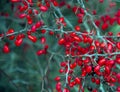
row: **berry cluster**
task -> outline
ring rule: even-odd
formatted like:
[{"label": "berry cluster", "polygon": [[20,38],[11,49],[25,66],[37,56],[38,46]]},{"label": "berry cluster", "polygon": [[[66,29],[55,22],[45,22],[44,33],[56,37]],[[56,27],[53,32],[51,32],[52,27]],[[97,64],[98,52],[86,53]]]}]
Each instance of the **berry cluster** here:
[{"label": "berry cluster", "polygon": [[[120,73],[116,71],[117,64],[120,64],[120,55],[119,49],[120,51],[119,44],[120,42],[114,42],[115,38],[109,38],[111,34],[111,32],[102,39],[97,39],[91,38],[90,33],[89,37],[87,32],[80,34],[74,33],[76,32],[72,32],[68,34],[64,34],[64,37],[59,40],[59,45],[63,45],[65,49],[65,53],[68,60],[66,61],[61,62],[60,65],[61,67],[59,71],[61,74],[65,74],[66,78],[66,85],[67,85],[71,88],[75,86],[76,85],[82,85],[84,82],[85,78],[88,78],[86,77],[91,76],[91,82],[96,83],[98,86],[99,84],[104,82],[108,85],[111,86],[115,86],[115,83],[120,83]],[[60,77],[58,76],[54,79],[57,81],[56,88],[57,90],[61,92],[61,88],[63,87],[57,87],[60,82]],[[118,37],[116,36],[119,41],[119,35]],[[77,68],[78,70],[75,69]],[[97,91],[92,91],[95,92]],[[105,43],[104,41],[105,39]],[[79,71],[79,75],[78,73]],[[77,75],[79,76],[76,76]],[[80,88],[81,90],[81,87]]]}]

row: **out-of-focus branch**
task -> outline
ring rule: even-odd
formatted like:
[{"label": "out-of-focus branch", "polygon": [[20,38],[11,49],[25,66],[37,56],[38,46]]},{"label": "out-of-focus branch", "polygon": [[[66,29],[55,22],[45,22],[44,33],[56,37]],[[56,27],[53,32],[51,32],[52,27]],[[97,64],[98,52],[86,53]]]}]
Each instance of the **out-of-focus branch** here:
[{"label": "out-of-focus branch", "polygon": [[13,81],[12,83],[12,78],[6,73],[5,72],[5,71],[0,68],[0,72],[6,77],[7,77],[9,81],[18,91],[19,92],[20,92],[20,89],[18,85],[16,85]]}]

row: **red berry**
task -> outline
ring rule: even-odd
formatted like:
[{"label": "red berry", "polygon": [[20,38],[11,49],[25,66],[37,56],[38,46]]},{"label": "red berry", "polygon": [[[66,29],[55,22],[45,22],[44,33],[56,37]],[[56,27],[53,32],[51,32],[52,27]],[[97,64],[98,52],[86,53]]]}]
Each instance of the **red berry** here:
[{"label": "red berry", "polygon": [[40,10],[43,12],[46,12],[48,10],[47,6],[42,6],[44,5],[40,6]]},{"label": "red berry", "polygon": [[103,0],[99,0],[100,3],[103,3],[105,1]]},{"label": "red berry", "polygon": [[96,26],[100,27],[98,26],[100,26],[100,21],[98,20],[95,21]]},{"label": "red berry", "polygon": [[23,40],[22,37],[21,39],[17,39],[15,40],[15,44],[16,46],[20,46],[22,44]]},{"label": "red berry", "polygon": [[76,13],[78,9],[77,5],[76,7],[75,5],[72,9],[73,12]]},{"label": "red berry", "polygon": [[33,20],[31,19],[30,20],[29,18],[28,23],[30,26],[33,22]]},{"label": "red berry", "polygon": [[49,31],[49,32],[50,35],[54,35],[54,32],[53,31]]},{"label": "red berry", "polygon": [[55,78],[55,81],[60,81],[61,78],[58,76]]},{"label": "red berry", "polygon": [[75,41],[80,42],[82,41],[80,37],[76,36],[73,37]]},{"label": "red berry", "polygon": [[56,85],[56,90],[59,91],[61,90],[61,82],[58,82]]},{"label": "red berry", "polygon": [[63,23],[64,21],[64,17],[60,17],[59,20],[59,22]]},{"label": "red berry", "polygon": [[13,3],[21,2],[20,1],[20,0],[9,0]]},{"label": "red berry", "polygon": [[37,40],[36,36],[28,35],[28,37],[31,41],[35,43]]},{"label": "red berry", "polygon": [[94,84],[95,81],[95,78],[91,78],[91,80]]},{"label": "red berry", "polygon": [[63,92],[70,92],[68,88],[64,88]]},{"label": "red berry", "polygon": [[35,24],[36,28],[42,27],[41,26],[41,22],[39,21]]},{"label": "red berry", "polygon": [[120,42],[117,42],[116,45],[119,50],[120,50]]},{"label": "red berry", "polygon": [[117,18],[117,22],[119,26],[120,24],[120,18]]},{"label": "red berry", "polygon": [[[8,37],[10,40],[13,40],[15,37],[14,35],[11,35],[12,34],[14,33],[14,29],[11,28],[6,33],[8,35]],[[9,36],[10,35],[10,36]]]},{"label": "red berry", "polygon": [[81,19],[80,17],[78,20],[78,23],[82,23],[83,21],[82,17]]},{"label": "red berry", "polygon": [[10,52],[10,50],[7,44],[5,44],[3,48],[3,53],[7,53],[6,54]]},{"label": "red berry", "polygon": [[98,62],[99,65],[102,66],[104,65],[106,61],[104,57],[102,60],[101,58]]},{"label": "red berry", "polygon": [[100,71],[100,66],[98,64],[96,67],[95,65],[94,72],[96,72],[96,73]]},{"label": "red berry", "polygon": [[36,32],[36,25],[33,25],[31,28],[31,32]]},{"label": "red berry", "polygon": [[82,83],[81,82],[80,78],[76,77],[75,80],[76,83],[78,84]]},{"label": "red berry", "polygon": [[80,31],[81,27],[80,29],[80,26],[76,25],[78,26],[75,26],[75,30],[78,31]]},{"label": "red berry", "polygon": [[60,65],[61,67],[65,67],[67,65],[66,62],[61,62]]},{"label": "red berry", "polygon": [[92,71],[92,67],[90,66],[86,66],[86,68],[85,68],[87,73],[91,73]]},{"label": "red berry", "polygon": [[70,63],[70,68],[73,69],[77,66],[77,63],[75,62],[71,64]]},{"label": "red berry", "polygon": [[110,79],[112,83],[115,83],[117,81],[114,77],[110,77],[112,78]]},{"label": "red berry", "polygon": [[65,43],[65,39],[63,38],[61,38],[58,42],[59,45],[63,45]]},{"label": "red berry", "polygon": [[96,80],[95,78],[95,82],[98,86],[100,83],[100,79],[98,77]]},{"label": "red berry", "polygon": [[83,8],[79,8],[81,14],[85,14],[85,12]]},{"label": "red berry", "polygon": [[59,71],[59,73],[63,73],[64,71],[65,70],[61,68]]},{"label": "red berry", "polygon": [[42,34],[46,33],[46,31],[47,30],[43,29],[41,31]]},{"label": "red berry", "polygon": [[20,13],[19,18],[22,19],[26,17],[26,14],[24,13],[22,14],[21,15]]},{"label": "red berry", "polygon": [[108,28],[108,24],[107,23],[103,23],[102,26],[102,30],[106,30]]},{"label": "red berry", "polygon": [[30,3],[33,3],[33,0],[26,0]]},{"label": "red berry", "polygon": [[110,73],[110,68],[107,66],[105,66],[105,72],[108,76]]},{"label": "red berry", "polygon": [[45,51],[43,50],[38,50],[36,54],[39,56],[43,54],[44,54]]},{"label": "red berry", "polygon": [[53,5],[57,7],[59,5],[57,1],[53,1]]},{"label": "red berry", "polygon": [[119,85],[116,89],[117,92],[120,92],[120,87]]},{"label": "red berry", "polygon": [[117,58],[116,59],[116,63],[120,64],[120,57],[119,57]]},{"label": "red berry", "polygon": [[42,44],[45,44],[46,40],[46,38],[45,37],[41,37],[40,40]]}]

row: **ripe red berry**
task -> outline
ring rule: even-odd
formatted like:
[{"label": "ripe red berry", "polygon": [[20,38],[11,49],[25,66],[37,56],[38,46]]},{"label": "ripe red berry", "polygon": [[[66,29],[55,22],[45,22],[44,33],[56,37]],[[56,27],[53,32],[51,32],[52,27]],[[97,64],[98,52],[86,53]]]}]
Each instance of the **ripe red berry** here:
[{"label": "ripe red berry", "polygon": [[95,77],[91,78],[91,80],[94,84],[95,81],[95,78],[93,78]]},{"label": "ripe red berry", "polygon": [[117,57],[116,59],[116,63],[120,64],[120,57]]},{"label": "ripe red berry", "polygon": [[83,8],[79,8],[80,12],[80,13],[84,15],[85,13],[84,9]]},{"label": "ripe red berry", "polygon": [[102,30],[106,30],[108,28],[108,24],[107,23],[103,23],[102,26]]},{"label": "ripe red berry", "polygon": [[103,58],[99,60],[98,63],[101,67],[102,66],[104,65],[106,61],[105,58]]},{"label": "ripe red berry", "polygon": [[64,88],[63,92],[70,92],[68,88]]},{"label": "ripe red berry", "polygon": [[117,92],[120,92],[120,87],[119,85],[116,89]]},{"label": "ripe red berry", "polygon": [[32,19],[28,19],[28,23],[30,26],[33,22],[33,20]]},{"label": "ripe red berry", "polygon": [[75,80],[76,83],[78,84],[82,83],[81,82],[80,78],[76,77]]},{"label": "ripe red berry", "polygon": [[117,24],[120,25],[120,18],[117,18]]},{"label": "ripe red berry", "polygon": [[76,25],[78,26],[75,26],[75,30],[78,31],[80,31],[81,27],[80,29],[80,26]]},{"label": "ripe red berry", "polygon": [[41,5],[40,8],[40,9],[42,12],[46,12],[48,10],[47,6],[45,6]]},{"label": "ripe red berry", "polygon": [[[14,29],[11,28],[6,32],[6,35],[8,35],[8,37],[10,40],[13,40],[15,37],[14,35],[11,35],[12,34],[14,33]],[[9,36],[10,35],[10,36]]]},{"label": "ripe red berry", "polygon": [[96,72],[96,73],[100,71],[100,66],[98,64],[96,67],[95,65],[94,72]]},{"label": "ripe red berry", "polygon": [[43,50],[39,50],[35,53],[39,56],[41,55],[44,54],[45,51]]},{"label": "ripe red berry", "polygon": [[42,44],[45,44],[46,40],[46,38],[45,37],[41,37],[40,40]]},{"label": "ripe red berry", "polygon": [[41,25],[41,21],[39,21],[35,24],[36,28],[37,28],[41,27],[42,23]]},{"label": "ripe red berry", "polygon": [[60,65],[62,67],[64,67],[68,64],[65,62],[61,62]]},{"label": "ripe red berry", "polygon": [[84,64],[86,64],[90,62],[90,59],[91,58],[87,57],[83,60]]},{"label": "ripe red berry", "polygon": [[26,0],[30,3],[33,3],[33,0]]},{"label": "ripe red berry", "polygon": [[75,86],[74,85],[77,83],[74,81],[69,84],[69,85],[71,88]]},{"label": "ripe red berry", "polygon": [[77,5],[76,7],[75,5],[72,9],[73,12],[76,13],[78,9]]},{"label": "ripe red berry", "polygon": [[100,24],[100,21],[99,20],[95,20],[96,27],[97,25],[99,28]]},{"label": "ripe red berry", "polygon": [[60,17],[59,20],[59,22],[63,23],[64,21],[64,17]]},{"label": "ripe red berry", "polygon": [[10,52],[9,46],[6,44],[3,46],[3,53],[7,53],[6,54]]},{"label": "ripe red berry", "polygon": [[65,39],[64,38],[60,38],[62,39],[59,39],[58,43],[59,45],[63,45],[65,43]]},{"label": "ripe red berry", "polygon": [[33,21],[30,15],[26,15],[26,18],[29,25],[30,25],[34,22]]},{"label": "ripe red berry", "polygon": [[85,69],[83,67],[81,76],[84,77],[85,77],[87,73]]},{"label": "ripe red berry", "polygon": [[59,73],[63,73],[64,71],[65,70],[61,68],[59,71]]},{"label": "ripe red berry", "polygon": [[23,40],[23,38],[19,38],[21,39],[16,39],[15,41],[15,45],[18,46],[20,46],[22,44]]},{"label": "ripe red berry", "polygon": [[19,18],[22,19],[26,17],[26,14],[24,13],[22,14],[21,15],[20,13]]},{"label": "ripe red berry", "polygon": [[54,32],[53,31],[49,31],[49,32],[50,35],[54,35]]},{"label": "ripe red berry", "polygon": [[99,0],[100,3],[103,3],[105,1],[103,0]]},{"label": "ripe red berry", "polygon": [[77,42],[81,42],[82,41],[80,37],[76,36],[74,36],[73,39]]},{"label": "ripe red berry", "polygon": [[56,85],[56,90],[59,91],[61,90],[61,82],[58,82]]},{"label": "ripe red berry", "polygon": [[87,73],[91,73],[92,71],[92,67],[90,66],[86,66],[86,68],[85,68]]},{"label": "ripe red berry", "polygon": [[59,5],[57,1],[53,1],[53,5],[57,7]]},{"label": "ripe red berry", "polygon": [[46,6],[49,7],[50,7],[50,3],[48,2],[46,2]]},{"label": "ripe red berry", "polygon": [[28,37],[31,41],[35,43],[37,40],[36,36],[28,35]]},{"label": "ripe red berry", "polygon": [[20,1],[20,0],[9,0],[13,3],[21,2]]},{"label": "ripe red berry", "polygon": [[105,72],[108,76],[109,75],[111,71],[110,72],[110,68],[107,66],[105,66]]},{"label": "ripe red berry", "polygon": [[114,78],[116,77],[111,77],[110,81],[113,83],[114,83],[118,80]]},{"label": "ripe red berry", "polygon": [[82,60],[80,60],[76,63],[78,63],[78,66],[82,66],[83,63]]},{"label": "ripe red berry", "polygon": [[83,21],[82,17],[81,19],[80,17],[78,20],[78,23],[82,23]]},{"label": "ripe red berry", "polygon": [[71,64],[70,63],[70,68],[73,69],[77,66],[77,63],[75,62]]},{"label": "ripe red berry", "polygon": [[98,77],[96,80],[95,78],[95,82],[98,86],[100,83],[100,79]]},{"label": "ripe red berry", "polygon": [[120,42],[117,42],[116,45],[119,50],[120,50]]},{"label": "ripe red berry", "polygon": [[55,78],[55,81],[60,81],[61,78],[58,76]]},{"label": "ripe red berry", "polygon": [[31,28],[31,32],[36,32],[36,28],[37,30],[36,25],[33,25]]}]

